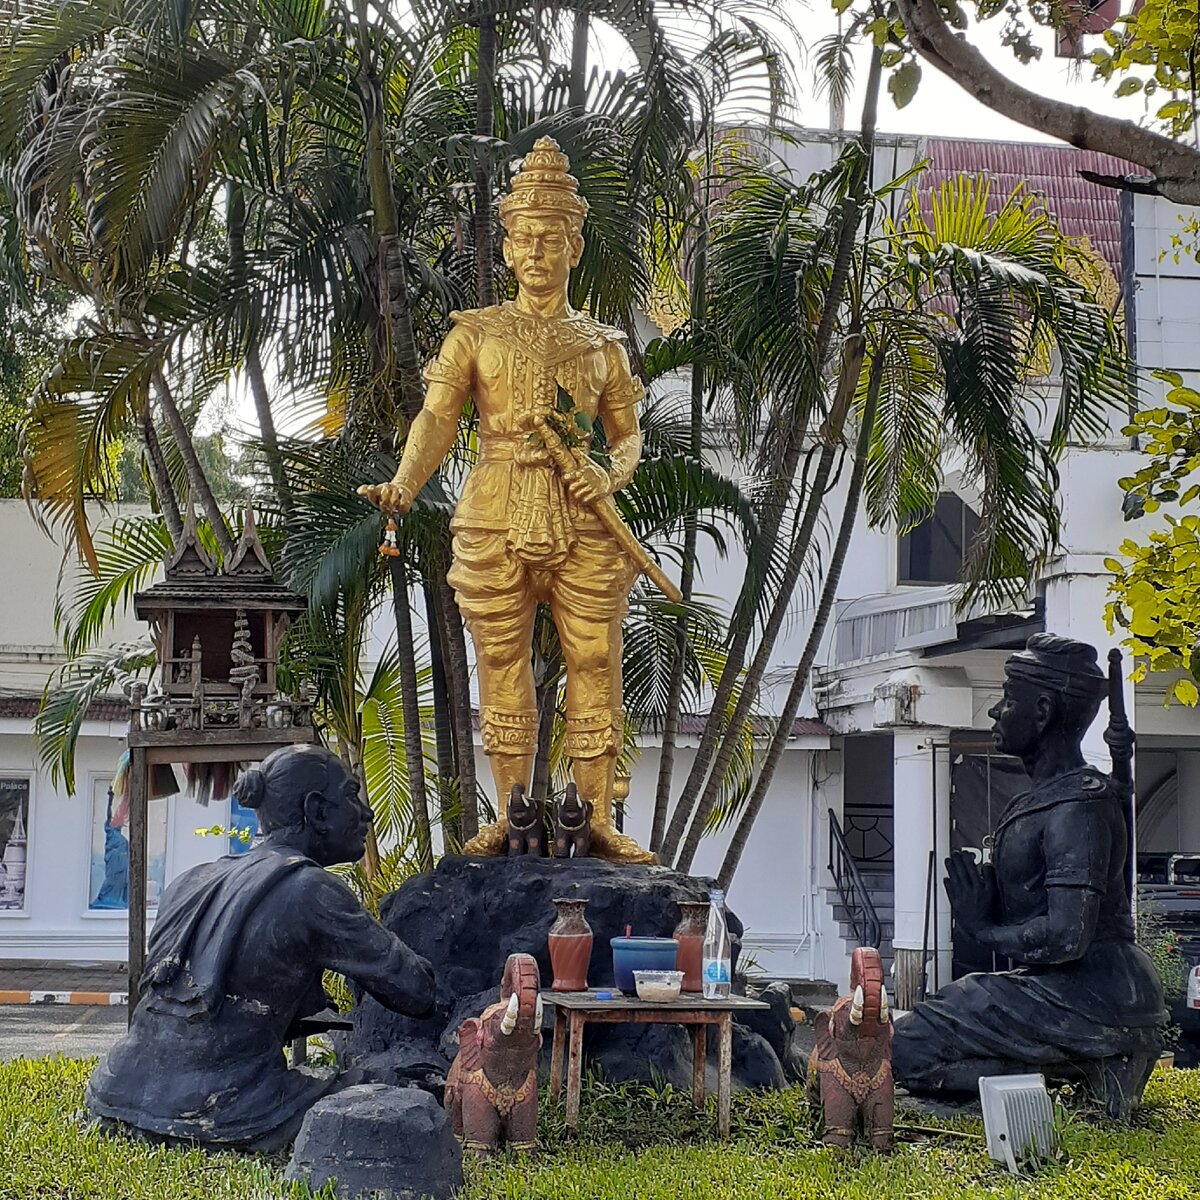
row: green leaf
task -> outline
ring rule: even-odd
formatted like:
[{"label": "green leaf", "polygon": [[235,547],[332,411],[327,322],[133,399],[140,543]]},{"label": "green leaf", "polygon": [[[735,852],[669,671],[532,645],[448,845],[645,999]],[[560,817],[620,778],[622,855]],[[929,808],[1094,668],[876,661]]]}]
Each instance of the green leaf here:
[{"label": "green leaf", "polygon": [[897,108],[902,108],[911,102],[917,90],[922,74],[920,65],[915,60],[910,60],[895,71],[888,81],[888,91],[892,96]]},{"label": "green leaf", "polygon": [[1167,395],[1166,399],[1170,403],[1186,407],[1195,411],[1200,409],[1200,393],[1193,389],[1181,386],[1175,386]]},{"label": "green leaf", "polygon": [[1195,707],[1200,700],[1200,689],[1191,679],[1183,678],[1175,681],[1172,689],[1176,698],[1189,707]]},{"label": "green leaf", "polygon": [[1191,111],[1191,106],[1188,101],[1181,99],[1176,99],[1161,106],[1157,113],[1158,118],[1165,120],[1172,120],[1188,116]]},{"label": "green leaf", "polygon": [[560,384],[557,389],[556,402],[556,407],[558,411],[565,414],[573,411],[575,407],[574,400]]},{"label": "green leaf", "polygon": [[832,0],[832,8],[835,13],[842,14],[850,8],[854,0]]},{"label": "green leaf", "polygon": [[1142,86],[1141,80],[1134,78],[1127,78],[1120,84],[1115,93],[1118,98],[1126,97],[1139,91]]},{"label": "green leaf", "polygon": [[592,423],[590,417],[585,413],[581,411],[577,411],[574,415],[574,420],[576,425],[582,432],[587,433],[591,431],[592,427]]}]

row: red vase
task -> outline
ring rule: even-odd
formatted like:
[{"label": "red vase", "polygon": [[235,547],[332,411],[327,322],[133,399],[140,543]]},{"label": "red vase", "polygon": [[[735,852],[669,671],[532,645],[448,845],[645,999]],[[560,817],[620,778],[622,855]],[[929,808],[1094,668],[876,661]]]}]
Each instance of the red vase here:
[{"label": "red vase", "polygon": [[585,899],[557,899],[553,900],[558,915],[548,934],[549,954],[554,975],[551,990],[558,992],[574,992],[587,990],[587,975],[593,944],[593,933],[584,916],[584,909],[589,901]]},{"label": "red vase", "polygon": [[682,917],[673,935],[679,946],[677,967],[685,973],[681,989],[685,992],[697,993],[702,991],[702,968],[703,946],[706,932],[709,904],[705,902],[678,902]]}]

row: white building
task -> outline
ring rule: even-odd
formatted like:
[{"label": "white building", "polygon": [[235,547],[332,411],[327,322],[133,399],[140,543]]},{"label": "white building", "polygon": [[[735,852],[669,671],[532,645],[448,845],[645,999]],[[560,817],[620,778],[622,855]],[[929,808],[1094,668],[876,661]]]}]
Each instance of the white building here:
[{"label": "white building", "polygon": [[[1063,546],[1020,612],[956,614],[953,583],[972,497],[952,472],[935,520],[905,540],[859,521],[803,721],[799,723],[731,889],[730,904],[747,926],[746,946],[761,969],[777,978],[845,981],[850,950],[867,932],[872,907],[887,951],[894,945],[910,972],[919,969],[925,948],[939,950],[929,984],[951,977],[952,926],[940,881],[941,861],[951,847],[977,845],[989,808],[1003,801],[1004,765],[989,771],[988,709],[999,695],[1004,657],[1040,628],[1110,647],[1102,618],[1108,580],[1102,561],[1127,534],[1117,480],[1139,461],[1116,421],[1112,433],[1098,444],[1070,447],[1062,464]],[[124,911],[94,907],[102,884],[106,790],[122,747],[126,725],[121,704],[98,702],[81,730],[74,798],[40,765],[31,734],[37,698],[61,656],[52,618],[60,552],[37,529],[21,501],[0,502],[0,540],[16,591],[0,594],[0,842],[10,841],[17,808],[29,835],[22,895],[0,883],[0,961],[6,958],[124,959]],[[1020,177],[1045,192],[1068,232],[1088,236],[1125,286],[1141,365],[1200,375],[1200,266],[1159,256],[1178,227],[1176,209],[1147,197],[1132,198],[1085,183],[1075,174],[1083,156],[1064,148],[896,137],[880,140],[876,178],[893,177],[928,156],[931,181],[957,170],[991,169],[1001,175],[998,196]],[[1164,706],[1165,682],[1153,677],[1126,696],[1138,738],[1136,776],[1143,847],[1200,850],[1200,806],[1178,803],[1200,772],[1200,720],[1192,710]],[[150,858],[158,887],[191,864],[225,851],[224,838],[197,835],[196,829],[229,824],[228,800],[204,808],[181,795],[158,804]],[[632,783],[626,829],[647,840],[660,751],[647,737]],[[799,603],[794,621],[779,642],[763,706],[790,680],[807,635],[807,617]],[[786,154],[801,178],[830,162],[838,145],[830,135],[808,135]],[[731,601],[741,576],[738,563],[709,563],[698,588]],[[704,841],[695,865],[697,874],[716,873],[728,833]],[[848,855],[866,892],[836,893],[830,863],[851,879]],[[681,736],[675,772],[677,790],[690,767],[696,737]],[[1099,722],[1085,748],[1098,763],[1108,763]],[[131,619],[114,633],[114,641],[143,635]],[[480,779],[490,779],[480,754]]]}]

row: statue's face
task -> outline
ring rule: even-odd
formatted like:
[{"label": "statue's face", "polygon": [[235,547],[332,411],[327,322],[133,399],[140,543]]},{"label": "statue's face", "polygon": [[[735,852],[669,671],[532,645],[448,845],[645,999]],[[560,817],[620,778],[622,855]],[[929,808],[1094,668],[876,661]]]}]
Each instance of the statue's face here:
[{"label": "statue's face", "polygon": [[324,865],[358,861],[364,854],[368,827],[373,819],[370,807],[359,797],[359,781],[348,772],[340,760],[334,759],[328,767],[328,779],[320,811],[320,827],[316,830],[320,843],[320,854]]},{"label": "statue's face", "polygon": [[560,217],[521,213],[513,220],[503,244],[504,261],[513,269],[521,289],[534,295],[544,295],[565,292],[572,267],[578,264],[583,248],[583,238],[574,231],[570,223]]},{"label": "statue's face", "polygon": [[1051,697],[1026,683],[1010,679],[1006,680],[1002,699],[988,711],[993,720],[993,740],[998,751],[1019,757],[1036,748],[1049,721],[1053,705]]}]

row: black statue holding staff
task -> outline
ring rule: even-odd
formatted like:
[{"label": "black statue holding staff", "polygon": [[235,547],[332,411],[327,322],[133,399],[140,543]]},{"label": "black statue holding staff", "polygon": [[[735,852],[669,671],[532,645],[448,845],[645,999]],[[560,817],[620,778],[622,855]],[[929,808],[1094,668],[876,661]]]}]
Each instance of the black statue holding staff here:
[{"label": "black statue holding staff", "polygon": [[[997,750],[1021,758],[1031,782],[1030,790],[1012,799],[994,832],[991,863],[981,866],[963,851],[947,859],[947,887],[954,917],[978,943],[1021,966],[1010,972],[971,974],[952,983],[895,1024],[894,1065],[896,1080],[915,1094],[976,1094],[981,1076],[1039,1071],[1052,1080],[1082,1082],[1116,1119],[1128,1119],[1162,1050],[1166,1014],[1161,982],[1149,957],[1136,944],[1126,877],[1129,838],[1122,771],[1113,779],[1084,762],[1080,742],[1098,713],[1108,685],[1092,645],[1041,633],[1007,661],[1003,699],[990,711]],[[1122,750],[1110,736],[1115,760]]]},{"label": "black statue holding staff", "polygon": [[434,982],[430,965],[371,917],[344,883],[324,868],[362,858],[371,813],[339,758],[321,747],[299,746],[278,750],[239,777],[232,792],[242,806],[257,809],[265,839],[250,851],[191,869],[166,888],[149,944],[141,998],[128,1031],[95,1070],[87,1089],[87,1108],[104,1123],[154,1140],[199,1142],[213,1148],[280,1149],[293,1139],[308,1108],[337,1083],[333,1075],[288,1068],[282,1048],[305,1029],[304,1020],[328,1006],[321,975],[326,968],[346,975],[391,1010],[421,1018],[434,1007]]}]

